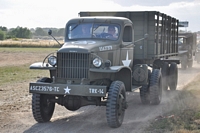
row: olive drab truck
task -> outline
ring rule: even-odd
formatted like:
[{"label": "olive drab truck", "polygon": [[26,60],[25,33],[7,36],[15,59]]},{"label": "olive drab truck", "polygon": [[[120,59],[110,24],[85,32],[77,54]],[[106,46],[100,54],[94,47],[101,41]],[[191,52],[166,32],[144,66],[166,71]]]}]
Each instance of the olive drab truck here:
[{"label": "olive drab truck", "polygon": [[[49,77],[44,77],[35,82],[29,84],[29,92],[32,93],[32,111],[34,119],[38,122],[45,122],[50,121],[55,107],[55,103],[65,107],[67,109],[73,111],[77,110],[81,107],[89,105],[106,106],[106,116],[108,126],[115,128],[120,127],[123,122],[125,111],[128,106],[126,98],[126,92],[131,92],[137,89],[140,89],[141,104],[157,105],[161,102],[163,90],[176,90],[177,84],[178,72],[177,65],[180,62],[176,58],[178,54],[178,20],[163,13],[155,11],[149,11],[133,12],[80,12],[79,16],[68,21],[65,28],[65,38],[64,43],[59,50],[46,56],[42,62],[38,62],[30,65],[30,69],[36,69],[47,70],[50,72]],[[53,36],[51,30],[48,31],[49,35]]]},{"label": "olive drab truck", "polygon": [[[183,31],[179,31],[178,38],[178,49],[179,57],[182,70],[183,69],[192,68],[194,60],[195,54],[197,51],[196,52],[197,40],[197,33],[193,32],[184,31],[183,29]],[[188,27],[188,23],[190,22],[184,21],[180,21],[179,23],[179,27]]]}]

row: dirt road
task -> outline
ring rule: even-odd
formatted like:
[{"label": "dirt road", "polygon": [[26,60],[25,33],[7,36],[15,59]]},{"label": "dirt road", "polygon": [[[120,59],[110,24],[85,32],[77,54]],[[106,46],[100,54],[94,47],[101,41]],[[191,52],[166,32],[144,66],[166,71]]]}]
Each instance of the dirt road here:
[{"label": "dirt road", "polygon": [[0,101],[0,132],[3,133],[56,133],[54,132],[61,133],[110,133],[143,133],[148,131],[144,131],[145,127],[148,126],[150,120],[152,120],[161,115],[169,111],[173,108],[175,95],[182,89],[182,87],[194,79],[197,74],[200,73],[200,66],[195,63],[193,68],[185,70],[179,69],[178,91],[172,93],[168,92],[163,94],[162,102],[158,105],[142,105],[140,101],[139,91],[132,92],[127,94],[128,106],[129,106],[125,113],[124,121],[121,127],[114,129],[107,126],[106,117],[106,107],[87,106],[73,112],[67,110],[63,107],[57,105],[50,123],[37,123],[33,118],[31,110],[31,94],[28,93],[28,83],[31,81],[26,81],[18,83],[8,85],[3,87],[2,91],[0,91],[3,100]]}]

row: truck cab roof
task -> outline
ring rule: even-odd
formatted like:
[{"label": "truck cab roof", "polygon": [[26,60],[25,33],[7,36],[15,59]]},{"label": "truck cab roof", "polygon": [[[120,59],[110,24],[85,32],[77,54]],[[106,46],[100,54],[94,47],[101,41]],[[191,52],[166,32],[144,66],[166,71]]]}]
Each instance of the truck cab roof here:
[{"label": "truck cab roof", "polygon": [[89,22],[102,22],[107,23],[105,22],[110,23],[123,23],[121,22],[125,23],[123,22],[127,23],[131,23],[132,25],[132,21],[127,18],[123,17],[107,16],[90,16],[86,17],[81,17],[73,18],[68,21],[68,23],[76,22],[79,21],[80,23]]}]

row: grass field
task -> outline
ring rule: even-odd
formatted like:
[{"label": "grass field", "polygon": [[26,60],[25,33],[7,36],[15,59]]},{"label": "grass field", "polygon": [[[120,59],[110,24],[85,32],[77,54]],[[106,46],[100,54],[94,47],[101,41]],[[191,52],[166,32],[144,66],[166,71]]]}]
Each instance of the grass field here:
[{"label": "grass field", "polygon": [[29,69],[29,65],[22,65],[18,66],[12,66],[4,67],[0,67],[0,74],[1,72],[0,79],[0,86],[3,85],[10,84],[11,82],[14,83],[23,81],[33,79],[37,80],[39,78],[43,76],[49,76],[49,75],[48,71],[36,70],[31,70]]},{"label": "grass field", "polygon": [[18,82],[26,80],[34,79],[36,80],[40,77],[44,76],[48,76],[49,72],[44,70],[30,70],[29,67],[32,63],[37,62],[42,62],[46,55],[47,55],[52,52],[57,50],[57,48],[20,48],[0,47],[0,86],[3,85],[9,84],[14,82]]},{"label": "grass field", "polygon": [[[14,39],[10,39],[8,40],[0,41],[0,47],[54,47],[58,48],[59,46],[59,44],[54,40],[48,40],[32,39],[18,39],[12,40]],[[59,40],[59,41],[61,44],[64,43],[63,40]]]},{"label": "grass field", "polygon": [[27,47],[22,47],[24,48],[20,47],[0,47],[0,52],[3,53],[1,52],[10,53],[36,53],[40,54],[45,53],[47,54],[53,51],[55,51],[59,49],[57,48],[42,48],[38,47],[40,48],[36,47],[35,48]]}]

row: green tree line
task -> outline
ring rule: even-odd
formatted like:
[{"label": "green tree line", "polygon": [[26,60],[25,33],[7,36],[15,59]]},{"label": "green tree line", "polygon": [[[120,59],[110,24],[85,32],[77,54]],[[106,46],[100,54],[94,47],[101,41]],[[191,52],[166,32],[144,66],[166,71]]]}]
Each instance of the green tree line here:
[{"label": "green tree line", "polygon": [[[8,29],[7,27],[1,26],[0,27],[0,40],[3,40],[13,38],[22,38],[29,39],[33,37],[34,36],[48,36],[47,31],[50,29],[48,28],[42,28],[38,27],[34,29],[29,29],[25,27],[19,27],[19,26],[15,28]],[[64,28],[59,28],[61,29],[55,28],[51,28],[53,32],[53,35],[56,36],[64,36]]]}]

